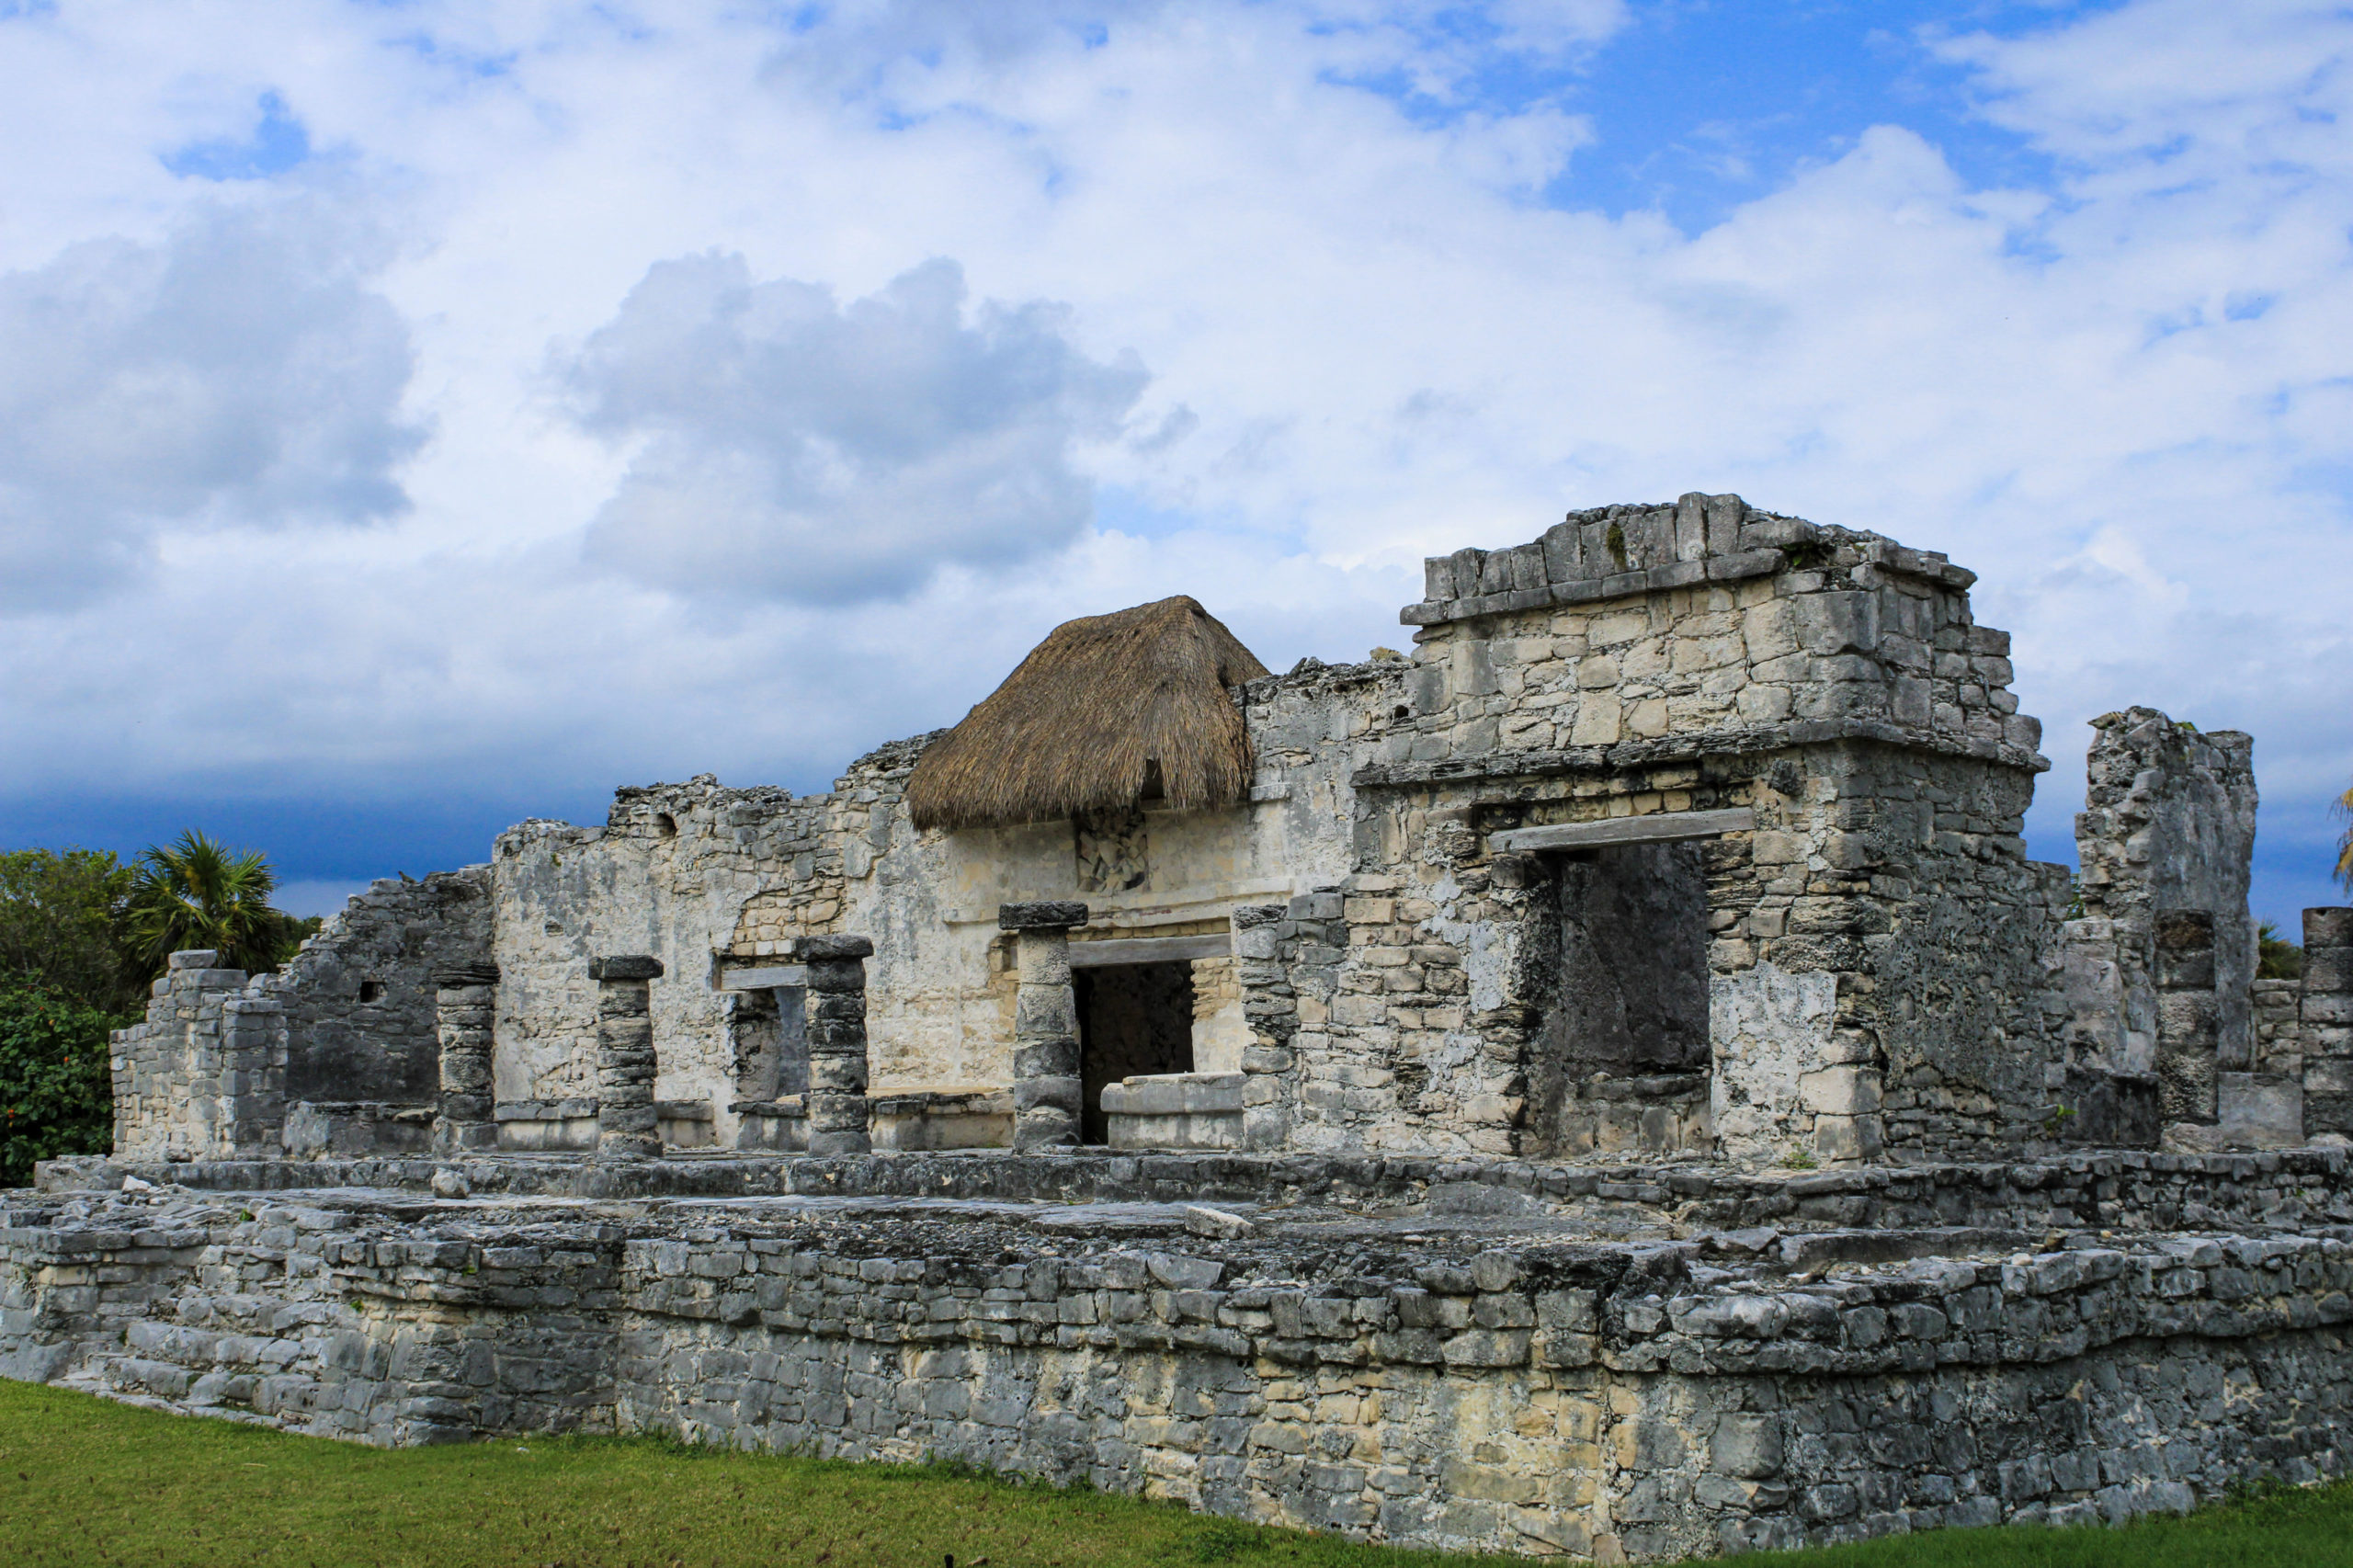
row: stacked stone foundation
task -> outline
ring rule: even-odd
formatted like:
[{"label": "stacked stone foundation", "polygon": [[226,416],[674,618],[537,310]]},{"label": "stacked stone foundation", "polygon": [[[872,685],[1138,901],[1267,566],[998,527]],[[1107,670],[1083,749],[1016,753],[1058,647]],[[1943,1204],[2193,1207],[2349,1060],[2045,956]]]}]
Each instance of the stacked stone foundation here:
[{"label": "stacked stone foundation", "polygon": [[[2010,1520],[2086,1521],[2188,1506],[2260,1476],[2302,1483],[2344,1473],[2353,1438],[2353,1181],[2341,1151],[2226,1157],[2143,1156],[1772,1178],[1697,1169],[1475,1166],[1468,1162],[939,1154],[704,1164],[762,1172],[774,1199],[698,1205],[676,1161],[625,1161],[642,1195],[430,1201],[381,1187],[430,1162],[283,1163],[278,1172],[345,1171],[353,1185],[277,1195],[182,1186],[91,1191],[129,1173],[96,1160],[50,1167],[51,1192],[13,1194],[0,1237],[0,1372],[388,1446],[563,1429],[669,1433],[695,1442],[887,1460],[943,1457],[1406,1545],[1640,1561]],[[486,1157],[456,1165],[486,1187],[560,1163]],[[251,1164],[176,1167],[199,1181],[262,1174]],[[977,1196],[941,1204],[941,1173],[961,1171]],[[1202,1213],[1222,1188],[1268,1200]],[[1625,1240],[1596,1241],[1594,1219],[1613,1211]],[[2232,1233],[2261,1210],[2273,1234]]]}]

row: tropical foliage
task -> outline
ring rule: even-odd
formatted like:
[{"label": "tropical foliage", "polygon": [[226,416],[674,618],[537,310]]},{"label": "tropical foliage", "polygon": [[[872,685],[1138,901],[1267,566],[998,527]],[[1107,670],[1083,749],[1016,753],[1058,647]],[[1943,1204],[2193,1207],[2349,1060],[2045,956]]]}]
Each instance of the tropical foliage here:
[{"label": "tropical foliage", "polygon": [[269,900],[276,888],[276,875],[260,851],[235,851],[192,829],[168,846],[151,846],[138,858],[122,925],[125,949],[158,974],[171,952],[199,949],[217,950],[222,966],[256,971],[271,969],[299,942],[298,922],[271,906]]},{"label": "tropical foliage", "polygon": [[2300,946],[2279,937],[2275,921],[2264,920],[2258,926],[2258,965],[2255,978],[2292,980],[2300,977],[2302,971],[2303,951]]},{"label": "tropical foliage", "polygon": [[108,1031],[126,1020],[85,1004],[20,984],[0,988],[0,1187],[30,1185],[34,1162],[63,1154],[101,1153],[110,1148],[112,1125]]},{"label": "tropical foliage", "polygon": [[108,1031],[139,1022],[151,982],[165,971],[170,952],[197,947],[219,949],[223,966],[265,971],[286,960],[320,921],[297,921],[270,905],[276,880],[263,855],[229,849],[193,830],[168,846],[151,847],[128,867],[108,851],[31,849],[0,853],[0,1187],[28,1183],[34,1162],[67,1153],[102,1152],[110,1146],[112,1116]]},{"label": "tropical foliage", "polygon": [[133,879],[132,870],[104,851],[28,849],[0,854],[0,984],[28,985],[108,1011],[136,1006],[149,977],[140,966],[126,964],[119,930]]}]

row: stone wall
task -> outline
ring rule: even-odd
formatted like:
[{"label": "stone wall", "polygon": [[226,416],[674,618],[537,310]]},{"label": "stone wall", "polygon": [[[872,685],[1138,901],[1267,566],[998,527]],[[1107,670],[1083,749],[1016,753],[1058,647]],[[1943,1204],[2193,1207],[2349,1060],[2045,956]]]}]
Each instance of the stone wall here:
[{"label": "stone wall", "polygon": [[[745,1030],[761,1027],[719,983],[719,970],[769,959],[799,936],[849,930],[875,940],[870,1018],[875,1080],[894,1092],[966,1093],[1010,1080],[1010,961],[994,926],[998,903],[1074,895],[1082,882],[1081,841],[1068,822],[1019,829],[916,834],[904,808],[904,781],[931,734],[884,746],[854,763],[829,794],[797,797],[779,789],[725,789],[711,778],[620,791],[603,828],[532,820],[500,836],[494,862],[496,960],[502,971],[495,1059],[498,1097],[507,1103],[570,1100],[591,1093],[585,1053],[595,1002],[585,967],[593,951],[623,947],[661,958],[667,972],[652,997],[662,1097],[712,1102],[720,1144],[736,1142],[734,1067]],[[1222,931],[1236,899],[1286,893],[1302,877],[1346,875],[1351,850],[1347,778],[1404,676],[1403,663],[1331,667],[1310,662],[1290,676],[1262,679],[1240,694],[1258,754],[1258,784],[1248,806],[1216,813],[1144,810],[1129,824],[1120,889],[1090,895],[1097,936],[1131,937]],[[1239,1053],[1245,1034],[1232,975],[1212,962],[1197,1033],[1213,1065]]]},{"label": "stone wall", "polygon": [[[2039,724],[2015,711],[2006,635],[1974,624],[1964,570],[1883,538],[1761,514],[1733,497],[1688,496],[1674,506],[1578,513],[1532,545],[1431,561],[1429,600],[1404,612],[1422,630],[1395,708],[1367,727],[1355,785],[1356,863],[1256,938],[1273,964],[1243,977],[1257,1025],[1262,1134],[1313,1148],[1451,1148],[1501,1155],[1625,1146],[1853,1162],[1879,1153],[2012,1152],[2055,1139],[2064,1074],[2053,1030],[2050,949],[2065,874],[2025,861],[2021,826],[2040,758]],[[1688,975],[1645,977],[1661,994],[1704,987],[1707,1049],[1688,1051],[1699,1071],[1596,1074],[1607,1028],[1568,972],[1580,957],[1574,912],[1594,872],[1546,853],[1498,852],[1499,834],[1728,811],[1751,818],[1689,847],[1706,903]]]},{"label": "stone wall", "polygon": [[[2245,904],[2256,799],[2245,736],[2200,736],[2146,709],[2097,721],[2078,895],[2060,869],[2027,863],[2020,831],[2039,757],[2040,727],[2015,710],[2006,636],[1974,624],[1963,570],[1882,538],[1761,514],[1733,497],[1685,496],[1677,506],[1577,513],[1532,545],[1432,560],[1409,688],[1413,703],[1359,774],[1358,876],[1426,914],[1395,945],[1419,950],[1407,974],[1312,977],[1301,990],[1354,991],[1336,1027],[1300,1023],[1302,1073],[1295,1125],[1327,1147],[1366,1139],[1533,1153],[1590,1142],[1836,1160],[2155,1140],[2160,1121],[2209,1124],[2220,1146],[2294,1142],[2289,1077],[2252,1070],[2253,924]],[[1483,852],[1481,838],[1517,828],[1738,807],[1755,811],[1755,831],[1726,831],[1708,861],[1712,1075],[1704,1119],[1676,1075],[1568,1089],[1599,1040],[1554,970],[1575,964],[1574,929],[1502,883],[1591,877],[1542,858],[1527,870]],[[1371,999],[1426,971],[1422,955],[1486,974],[1467,1010],[1410,989],[1392,1006]],[[1514,1063],[1417,1119],[1418,1088],[1483,1059]]]},{"label": "stone wall", "polygon": [[[1083,898],[1090,917],[1074,939],[1233,933],[1235,956],[1197,971],[1196,1066],[1243,1075],[1248,1146],[1320,1151],[1432,1149],[1503,1157],[1677,1151],[1753,1162],[2006,1157],[2068,1142],[2150,1144],[2159,1120],[2211,1127],[2212,1145],[2247,1142],[2290,1080],[2255,1067],[2245,880],[2254,796],[2245,737],[2196,735],[2143,709],[2099,722],[2079,907],[2063,870],[2026,861],[2020,828],[2042,760],[2039,723],[2016,710],[2007,635],[1975,622],[1969,571],[1879,535],[1775,516],[1731,496],[1688,495],[1671,505],[1576,512],[1531,544],[1431,560],[1412,657],[1300,666],[1235,689],[1256,756],[1248,802],[1183,813],[1149,801],[1112,817],[917,834],[904,809],[904,785],[931,734],[877,748],[818,796],[693,781],[620,790],[602,828],[529,821],[500,837],[488,879],[500,985],[493,1064],[499,1104],[550,1106],[592,1097],[593,953],[646,952],[665,966],[650,1000],[661,1096],[722,1147],[777,1141],[732,1108],[790,1096],[756,1072],[773,1019],[727,981],[813,934],[854,933],[873,941],[869,1017],[874,1083],[897,1097],[995,1091],[1010,1083],[1015,983],[999,906]],[[364,979],[403,917],[389,901],[318,957],[288,1071],[365,1100],[410,1094],[419,1061],[418,987]],[[1606,850],[1565,848],[1544,834],[1628,826],[1636,837]],[[1637,905],[1658,929],[1625,941]]]},{"label": "stone wall", "polygon": [[[2304,970],[2299,984],[2298,1051],[2302,1088],[2302,1131],[2341,1140],[2353,1134],[2353,908],[2329,907],[2303,911]],[[2276,1067],[2283,1076],[2294,1070],[2284,1059]]]},{"label": "stone wall", "polygon": [[420,1146],[439,1083],[433,971],[483,961],[492,944],[487,868],[475,867],[415,880],[379,880],[309,938],[280,972],[255,976],[215,967],[212,953],[175,953],[141,1024],[112,1036],[116,1150],[129,1157],[191,1159],[386,1151]]},{"label": "stone wall", "polygon": [[2072,933],[2077,945],[2090,947],[2105,993],[2086,1010],[2079,984],[2072,1065],[2079,1070],[2154,1076],[2165,1122],[2211,1126],[2222,1118],[2222,1093],[2246,1094],[2255,1044],[2251,1001],[2257,942],[2247,899],[2256,807],[2250,738],[2234,731],[2203,734],[2152,709],[2135,708],[2094,719],[2095,739],[2087,759],[2087,805],[2076,820],[2082,914]]},{"label": "stone wall", "polygon": [[[938,1198],[1005,1204],[1223,1203],[1357,1211],[1417,1208],[1431,1215],[1544,1216],[1623,1235],[1628,1227],[1689,1227],[1746,1237],[1747,1250],[1784,1245],[1795,1266],[1853,1245],[1877,1246],[1900,1231],[2005,1233],[2020,1244],[2079,1232],[2353,1228],[2353,1159],[2345,1148],[2194,1154],[2116,1151],[1989,1164],[1874,1166],[1835,1170],[1746,1169],[1717,1162],[1550,1164],[1435,1154],[1149,1153],[1076,1151],[1016,1158],[965,1153],[852,1158],[792,1155],[636,1164],[619,1169],[589,1163],[386,1157],[311,1162],[248,1160],[176,1164],[158,1160],[69,1158],[43,1164],[40,1188],[51,1195],[118,1190],[128,1176],[196,1190],[253,1193],[353,1187],[427,1189],[447,1170],[482,1198]],[[1950,1244],[1949,1235],[1913,1238],[1923,1244]]]},{"label": "stone wall", "polygon": [[185,1409],[250,1413],[290,1429],[390,1444],[571,1428],[670,1432],[689,1440],[877,1459],[950,1458],[1181,1501],[1210,1511],[1426,1547],[1651,1560],[2009,1520],[2067,1522],[2186,1506],[2258,1475],[2304,1481],[2342,1474],[2353,1454],[2352,1248],[2333,1235],[2145,1236],[1994,1256],[1938,1256],[1791,1276],[1684,1243],[1563,1244],[1324,1233],[1137,1240],[1052,1214],[828,1207],[527,1210],[367,1199],[253,1201],[173,1191],[12,1202],[0,1233],[0,1371],[142,1396]]},{"label": "stone wall", "polygon": [[274,997],[249,988],[246,971],[217,967],[219,955],[209,949],[171,954],[165,976],[156,981],[142,1022],[110,1035],[115,1151],[126,1158],[176,1161],[268,1157],[279,1153],[286,1111],[287,1032],[283,1007]]},{"label": "stone wall", "polygon": [[428,875],[421,882],[404,877],[380,880],[345,903],[266,986],[283,1007],[288,1032],[286,1095],[292,1101],[430,1105],[438,1085],[433,971],[482,962],[493,948],[490,868],[485,865]]},{"label": "stone wall", "polygon": [[685,783],[620,790],[604,827],[587,829],[545,821],[528,822],[499,836],[493,861],[500,983],[493,1062],[497,1097],[505,1103],[595,1098],[596,985],[587,971],[591,958],[608,951],[644,952],[665,966],[650,995],[661,1101],[710,1104],[719,1143],[732,1146],[739,1127],[728,1107],[750,1092],[738,1079],[744,1030],[767,1021],[740,1018],[744,997],[721,988],[719,970],[727,961],[771,957],[796,937],[840,928],[844,859],[838,796],[796,797],[779,789],[727,789],[707,775]]},{"label": "stone wall", "polygon": [[1470,765],[1485,773],[1545,773],[1591,749],[1633,748],[1608,760],[1623,765],[1646,754],[1722,750],[1735,733],[1749,749],[1863,734],[2040,769],[2040,723],[2015,711],[2006,634],[1974,626],[1966,595],[1975,574],[1881,536],[1762,513],[1735,496],[1687,495],[1672,506],[1611,507],[1574,514],[1536,542],[1503,551],[1464,551],[1428,562],[1429,599],[1403,612],[1417,633],[1415,726],[1392,744],[1391,764],[1425,769]]}]

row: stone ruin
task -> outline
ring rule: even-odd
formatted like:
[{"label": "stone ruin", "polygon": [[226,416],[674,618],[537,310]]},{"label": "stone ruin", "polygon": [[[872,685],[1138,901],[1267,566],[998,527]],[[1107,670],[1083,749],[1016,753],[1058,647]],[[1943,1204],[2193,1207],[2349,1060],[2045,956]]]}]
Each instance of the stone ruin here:
[{"label": "stone ruin", "polygon": [[383,1445],[576,1427],[878,1459],[949,1458],[1409,1545],[1642,1561],[2008,1520],[2088,1521],[2187,1506],[2248,1479],[2337,1476],[2353,1449],[2353,909],[2305,911],[2302,980],[2258,982],[2246,891],[2256,801],[2249,741],[2135,707],[2095,720],[2078,875],[2027,859],[2021,835],[2042,735],[2010,693],[2009,638],[1973,620],[1968,570],[1890,540],[1695,495],[1574,514],[1529,545],[1431,559],[1410,655],[1268,674],[1189,600],[1064,627],[1100,657],[1055,676],[1046,647],[960,727],[876,749],[820,796],[695,780],[620,790],[603,827],[530,820],[498,836],[487,865],[373,884],[278,974],[253,978],[184,952],[114,1051],[115,1155],[50,1162],[0,1218],[0,1372]]}]

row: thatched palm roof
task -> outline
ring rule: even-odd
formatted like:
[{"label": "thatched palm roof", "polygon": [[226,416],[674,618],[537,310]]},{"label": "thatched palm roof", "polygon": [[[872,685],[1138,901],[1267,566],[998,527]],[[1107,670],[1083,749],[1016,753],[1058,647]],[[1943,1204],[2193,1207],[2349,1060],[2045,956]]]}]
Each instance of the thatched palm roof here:
[{"label": "thatched palm roof", "polygon": [[1173,806],[1197,810],[1235,803],[1247,794],[1253,764],[1243,716],[1227,688],[1270,673],[1229,631],[1189,597],[1179,596],[1113,613],[1072,620],[1056,628],[991,696],[922,755],[909,779],[906,797],[918,827],[1002,825],[1133,806],[1154,776]]}]

